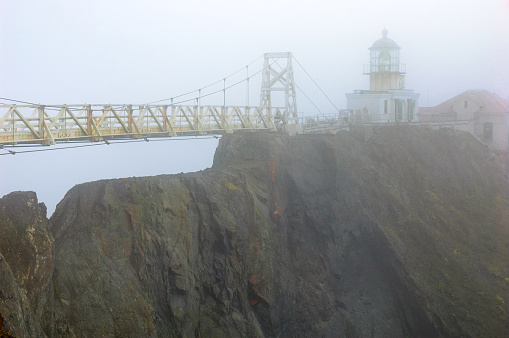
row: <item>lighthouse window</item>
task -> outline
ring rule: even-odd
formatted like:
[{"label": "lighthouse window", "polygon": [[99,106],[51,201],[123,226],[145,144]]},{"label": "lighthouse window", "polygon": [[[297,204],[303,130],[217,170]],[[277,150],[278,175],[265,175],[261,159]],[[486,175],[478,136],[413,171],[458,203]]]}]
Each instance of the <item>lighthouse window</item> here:
[{"label": "lighthouse window", "polygon": [[466,99],[464,102],[464,108],[467,108],[468,106],[468,102]]},{"label": "lighthouse window", "polygon": [[389,52],[384,50],[379,55],[379,59],[378,61],[379,67],[378,71],[381,72],[385,72],[390,71],[390,66],[391,58]]}]

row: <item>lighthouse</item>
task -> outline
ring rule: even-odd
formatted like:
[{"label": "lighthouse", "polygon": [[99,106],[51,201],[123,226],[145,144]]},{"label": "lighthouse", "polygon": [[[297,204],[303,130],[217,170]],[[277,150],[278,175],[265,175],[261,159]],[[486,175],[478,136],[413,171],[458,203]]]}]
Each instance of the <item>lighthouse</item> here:
[{"label": "lighthouse", "polygon": [[369,76],[369,90],[355,90],[354,93],[347,93],[347,109],[351,111],[354,123],[387,123],[410,122],[417,122],[418,118],[417,111],[419,94],[415,93],[411,90],[405,89],[405,65],[401,64],[400,59],[400,51],[401,47],[393,40],[389,38],[387,29],[382,30],[382,38],[375,41],[369,49],[370,53],[370,64],[364,67],[364,74]]}]

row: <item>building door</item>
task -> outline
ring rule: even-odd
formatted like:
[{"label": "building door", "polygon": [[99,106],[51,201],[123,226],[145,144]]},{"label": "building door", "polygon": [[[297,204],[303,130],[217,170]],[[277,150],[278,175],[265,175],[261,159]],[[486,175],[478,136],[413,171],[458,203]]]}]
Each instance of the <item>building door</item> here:
[{"label": "building door", "polygon": [[402,100],[397,100],[399,99],[395,100],[395,121],[398,122],[402,121],[403,115],[403,104]]}]

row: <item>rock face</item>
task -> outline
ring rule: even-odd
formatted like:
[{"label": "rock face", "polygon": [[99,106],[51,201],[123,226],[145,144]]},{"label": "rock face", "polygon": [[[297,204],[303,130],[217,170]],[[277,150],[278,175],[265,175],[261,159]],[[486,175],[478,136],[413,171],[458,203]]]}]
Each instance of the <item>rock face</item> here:
[{"label": "rock face", "polygon": [[6,329],[18,336],[187,336],[212,337],[235,336],[381,336],[502,336],[509,332],[509,203],[507,177],[486,149],[468,134],[403,127],[383,127],[367,132],[363,130],[327,135],[290,136],[259,133],[223,136],[215,156],[213,168],[198,173],[101,181],[79,185],[69,191],[48,222],[33,193],[15,193],[0,199],[0,306]]},{"label": "rock face", "polygon": [[48,230],[48,221],[46,217],[46,208],[44,204],[38,204],[36,195],[32,192],[13,192],[0,199],[0,311],[4,317],[4,324],[15,336],[28,337],[43,336],[42,328],[46,319],[44,307],[51,294],[50,282],[53,270],[53,239]]}]

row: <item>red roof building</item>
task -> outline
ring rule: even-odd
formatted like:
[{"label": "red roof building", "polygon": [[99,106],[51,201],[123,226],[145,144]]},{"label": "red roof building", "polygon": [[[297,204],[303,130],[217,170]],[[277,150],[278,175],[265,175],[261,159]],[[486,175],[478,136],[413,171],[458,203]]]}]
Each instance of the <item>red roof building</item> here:
[{"label": "red roof building", "polygon": [[495,94],[484,90],[468,90],[434,107],[419,107],[418,114],[420,123],[441,126],[450,126],[456,129],[467,131],[477,137],[492,149],[508,152],[509,147],[509,102]]}]

